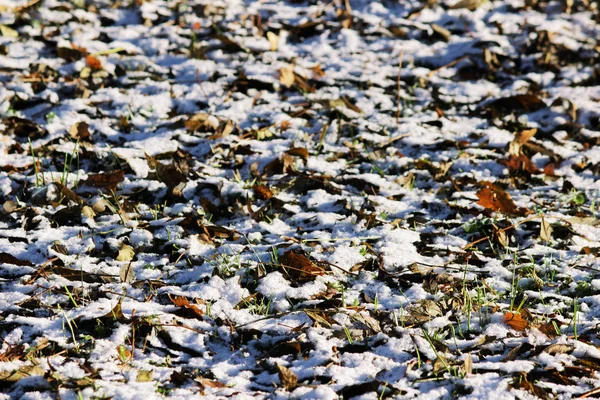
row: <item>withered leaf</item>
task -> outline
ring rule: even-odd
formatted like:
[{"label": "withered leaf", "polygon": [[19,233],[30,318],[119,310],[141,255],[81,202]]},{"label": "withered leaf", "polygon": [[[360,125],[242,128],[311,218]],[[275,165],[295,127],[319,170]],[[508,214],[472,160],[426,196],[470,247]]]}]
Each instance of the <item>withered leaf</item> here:
[{"label": "withered leaf", "polygon": [[537,128],[533,128],[531,129],[523,130],[519,132],[515,135],[515,139],[509,143],[509,147],[508,150],[509,154],[517,156],[521,153],[521,147],[531,139],[537,132]]},{"label": "withered leaf", "polygon": [[477,204],[494,211],[499,211],[508,214],[522,216],[529,215],[532,211],[526,208],[518,207],[516,205],[509,194],[497,186],[489,182],[485,181],[480,183],[485,186],[476,193],[479,200]]},{"label": "withered leaf", "polygon": [[137,374],[136,381],[137,382],[151,382],[153,378],[153,371],[151,370],[139,370]]},{"label": "withered leaf", "polygon": [[286,151],[286,153],[290,155],[299,157],[306,161],[308,160],[308,158],[309,154],[307,148],[295,147]]},{"label": "withered leaf", "polygon": [[55,184],[63,196],[77,204],[83,204],[84,202],[82,198],[76,194],[70,189],[64,185],[59,182],[56,182]]},{"label": "withered leaf", "polygon": [[83,182],[87,184],[92,186],[109,190],[115,190],[119,183],[121,183],[124,179],[124,170],[116,170],[116,171],[94,174],[89,174],[87,179]]},{"label": "withered leaf", "polygon": [[11,264],[19,266],[33,266],[34,264],[27,260],[23,260],[19,259],[13,255],[8,253],[3,252],[1,253],[0,254],[0,263],[7,264]]},{"label": "withered leaf", "polygon": [[516,155],[510,154],[508,158],[499,162],[508,167],[510,171],[515,172],[520,171],[524,171],[530,174],[537,174],[541,173],[541,172],[526,155],[522,154]]},{"label": "withered leaf", "polygon": [[129,246],[130,245],[123,244],[119,250],[116,259],[118,261],[131,261],[135,255],[135,251],[134,251],[133,247]]},{"label": "withered leaf", "polygon": [[522,331],[526,329],[528,325],[528,322],[524,319],[520,313],[509,312],[505,312],[507,313],[504,313],[504,319],[506,324],[512,328],[518,331]]},{"label": "withered leaf", "polygon": [[123,313],[122,308],[122,300],[119,300],[112,310],[100,317],[101,319],[118,320],[124,320],[126,319]]},{"label": "withered leaf", "polygon": [[289,65],[280,69],[279,70],[279,75],[280,75],[279,79],[280,83],[286,87],[291,87],[295,82],[295,78],[294,67],[293,65]]},{"label": "withered leaf", "polygon": [[325,76],[325,72],[322,70],[321,65],[322,64],[318,64],[308,69],[311,70],[313,75],[313,78],[320,78],[324,76]]},{"label": "withered leaf", "polygon": [[493,101],[488,105],[493,109],[504,112],[511,112],[520,111],[531,112],[539,110],[546,107],[546,104],[541,99],[534,95],[528,94],[523,95],[518,95],[502,98]]},{"label": "withered leaf", "polygon": [[545,240],[543,241],[548,241],[552,240],[552,226],[546,221],[544,217],[542,217],[541,222],[540,229],[540,233],[539,235],[540,239]]},{"label": "withered leaf", "polygon": [[75,48],[71,47],[58,47],[57,50],[58,57],[64,59],[69,62],[76,61],[84,57],[86,53],[83,51],[81,51],[85,49],[79,47]]},{"label": "withered leaf", "polygon": [[200,377],[195,378],[195,380],[198,384],[204,388],[225,388],[228,386],[216,380],[211,380],[204,378]]},{"label": "withered leaf", "polygon": [[279,43],[279,39],[278,35],[273,32],[270,31],[266,33],[266,36],[270,44],[270,51],[276,51],[278,47]]},{"label": "withered leaf", "polygon": [[192,312],[196,318],[202,319],[204,314],[202,310],[195,305],[189,302],[187,298],[183,296],[177,296],[171,297],[171,295],[167,295],[171,301],[175,306],[183,308]]},{"label": "withered leaf", "polygon": [[315,264],[305,256],[291,250],[289,250],[279,257],[279,261],[287,275],[292,278],[299,281],[306,281],[313,280],[318,276],[324,275],[327,271],[325,269]]},{"label": "withered leaf", "polygon": [[551,355],[562,354],[564,354],[572,352],[575,348],[574,346],[566,344],[560,344],[556,343],[548,346],[542,351]]},{"label": "withered leaf", "polygon": [[298,376],[286,367],[279,364],[276,364],[278,370],[278,374],[281,385],[288,391],[293,390],[297,386]]},{"label": "withered leaf", "polygon": [[78,122],[73,125],[69,130],[69,135],[74,139],[90,141],[91,137],[91,135],[89,131],[89,125],[85,122],[81,121],[83,122]]},{"label": "withered leaf", "polygon": [[19,381],[20,379],[32,376],[42,376],[45,374],[45,370],[39,366],[35,365],[26,365],[22,366],[15,370],[7,370],[0,372],[0,382],[13,383]]},{"label": "withered leaf", "polygon": [[102,65],[100,61],[95,57],[91,55],[87,55],[89,56],[86,56],[86,65],[93,70],[98,70],[102,69]]},{"label": "withered leaf", "polygon": [[266,165],[263,170],[263,175],[271,175],[286,174],[294,171],[294,159],[292,155],[285,153],[283,155],[273,160]]},{"label": "withered leaf", "polygon": [[2,132],[7,135],[14,135],[20,138],[27,139],[35,140],[44,137],[48,135],[48,131],[42,128],[37,124],[31,120],[14,116],[13,116],[2,119],[3,125],[6,125],[6,129]]},{"label": "withered leaf", "polygon": [[215,132],[219,126],[219,119],[207,113],[199,113],[194,115],[184,122],[184,126],[190,131],[194,131]]},{"label": "withered leaf", "polygon": [[273,197],[274,195],[270,188],[268,186],[264,185],[255,185],[253,188],[255,195],[260,198],[264,200],[267,200]]},{"label": "withered leaf", "polygon": [[182,153],[182,155],[174,154],[172,163],[168,164],[164,164],[148,154],[145,154],[148,165],[152,170],[154,168],[157,179],[165,183],[169,188],[173,188],[183,182],[187,182],[187,175],[189,171],[188,159],[187,155]]},{"label": "withered leaf", "polygon": [[132,266],[132,265],[131,261],[130,263],[122,265],[120,268],[119,274],[120,280],[123,283],[130,283],[134,281],[135,281],[135,273]]}]

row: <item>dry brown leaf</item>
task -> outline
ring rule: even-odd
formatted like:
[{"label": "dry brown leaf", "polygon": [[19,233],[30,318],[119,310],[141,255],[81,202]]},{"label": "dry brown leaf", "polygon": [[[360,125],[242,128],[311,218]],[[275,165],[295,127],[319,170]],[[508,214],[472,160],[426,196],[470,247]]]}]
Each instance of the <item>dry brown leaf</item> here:
[{"label": "dry brown leaf", "polygon": [[204,388],[225,388],[228,386],[218,381],[215,381],[200,377],[194,378],[196,379],[194,380]]},{"label": "dry brown leaf", "polygon": [[489,182],[485,181],[480,183],[485,186],[476,193],[479,200],[477,204],[494,211],[499,211],[508,214],[522,216],[529,215],[532,211],[526,208],[516,206],[510,195],[497,186]]},{"label": "dry brown leaf", "polygon": [[254,192],[257,197],[259,197],[264,200],[267,200],[273,197],[274,195],[270,188],[268,186],[264,185],[255,185],[253,188]]},{"label": "dry brown leaf", "polygon": [[202,310],[200,309],[195,305],[189,302],[189,301],[186,297],[182,296],[177,296],[171,297],[169,294],[168,296],[171,301],[175,306],[184,308],[191,311],[197,318],[202,319],[204,314]]},{"label": "dry brown leaf", "polygon": [[279,364],[276,364],[278,370],[278,374],[281,384],[286,390],[290,391],[297,387],[298,376],[289,369]]},{"label": "dry brown leaf", "polygon": [[522,154],[516,155],[512,154],[506,159],[499,162],[508,167],[510,171],[515,172],[520,171],[524,171],[530,174],[540,174],[541,172],[526,155]]},{"label": "dry brown leaf", "polygon": [[286,87],[291,87],[295,82],[294,66],[293,65],[289,65],[285,67],[280,69],[279,70],[280,79],[280,83]]},{"label": "dry brown leaf", "polygon": [[69,130],[69,135],[74,139],[81,140],[85,140],[89,141],[91,139],[91,135],[89,131],[89,125],[85,122],[76,122]]},{"label": "dry brown leaf", "polygon": [[91,55],[87,55],[89,56],[86,56],[86,65],[90,68],[94,70],[98,70],[102,69],[102,65],[100,61],[95,57]]},{"label": "dry brown leaf", "polygon": [[314,280],[317,276],[324,275],[326,272],[324,268],[320,267],[315,264],[305,256],[290,250],[283,254],[279,259],[279,261],[283,268],[290,277],[299,281],[303,281]]},{"label": "dry brown leaf", "polygon": [[309,154],[307,149],[305,148],[296,147],[294,148],[290,148],[286,153],[290,155],[299,157],[308,162],[308,158]]},{"label": "dry brown leaf", "polygon": [[531,139],[537,132],[537,128],[533,128],[518,132],[515,136],[515,139],[509,143],[509,154],[517,156],[521,153],[521,147]]},{"label": "dry brown leaf", "polygon": [[517,313],[509,312],[505,312],[504,315],[505,323],[512,328],[518,331],[522,331],[526,329],[528,325],[528,322],[523,318],[521,314]]},{"label": "dry brown leaf", "polygon": [[311,72],[312,70],[313,78],[313,79],[317,79],[322,77],[325,76],[325,72],[322,69],[320,64],[315,65],[315,66],[308,68]]},{"label": "dry brown leaf", "polygon": [[94,174],[90,174],[84,182],[89,185],[110,190],[114,190],[124,179],[124,170],[117,170],[111,172]]}]

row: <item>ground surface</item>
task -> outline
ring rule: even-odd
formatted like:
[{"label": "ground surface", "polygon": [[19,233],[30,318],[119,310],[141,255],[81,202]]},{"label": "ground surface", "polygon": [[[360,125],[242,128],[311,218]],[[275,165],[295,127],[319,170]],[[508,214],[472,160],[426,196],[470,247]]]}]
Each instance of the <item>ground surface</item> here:
[{"label": "ground surface", "polygon": [[0,286],[0,385],[4,398],[39,399],[196,397],[283,398],[566,398],[594,393],[600,385],[600,304],[598,200],[600,165],[599,15],[596,2],[524,0],[482,2],[357,1],[56,1],[0,2],[0,167]]}]

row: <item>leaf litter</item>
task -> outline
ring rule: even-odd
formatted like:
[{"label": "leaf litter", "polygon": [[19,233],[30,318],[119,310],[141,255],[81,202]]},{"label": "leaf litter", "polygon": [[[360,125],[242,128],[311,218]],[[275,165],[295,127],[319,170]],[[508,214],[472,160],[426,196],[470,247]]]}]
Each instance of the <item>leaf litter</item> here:
[{"label": "leaf litter", "polygon": [[365,2],[361,1],[185,1],[78,2],[36,0],[0,3],[0,190],[3,206],[0,215],[0,392],[8,398],[56,397],[65,398],[207,397],[304,398],[563,398],[595,396],[599,388],[598,317],[600,232],[598,228],[600,92],[599,13],[596,2],[498,1]]}]

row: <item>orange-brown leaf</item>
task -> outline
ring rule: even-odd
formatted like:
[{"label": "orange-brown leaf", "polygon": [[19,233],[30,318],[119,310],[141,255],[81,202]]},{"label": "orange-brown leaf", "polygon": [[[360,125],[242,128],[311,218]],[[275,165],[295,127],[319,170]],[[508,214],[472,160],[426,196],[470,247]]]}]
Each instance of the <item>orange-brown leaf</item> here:
[{"label": "orange-brown leaf", "polygon": [[528,325],[528,322],[523,318],[521,314],[517,313],[509,312],[505,312],[504,315],[505,323],[511,327],[512,328],[518,331],[522,331],[526,329]]},{"label": "orange-brown leaf", "polygon": [[191,311],[197,317],[201,319],[202,319],[204,312],[195,305],[190,303],[188,299],[186,297],[182,296],[177,296],[171,297],[169,294],[169,298],[174,305]]},{"label": "orange-brown leaf", "polygon": [[86,65],[92,69],[97,70],[102,69],[102,65],[100,61],[95,57],[91,55],[87,55],[89,56],[86,56]]},{"label": "orange-brown leaf", "polygon": [[274,195],[270,188],[268,186],[264,185],[257,185],[253,188],[256,196],[259,197],[264,200],[267,200],[273,197]]},{"label": "orange-brown leaf", "polygon": [[481,182],[485,186],[476,193],[479,200],[477,204],[494,211],[499,211],[508,214],[522,216],[530,214],[532,211],[526,208],[518,207],[516,205],[509,194],[497,186],[489,182]]},{"label": "orange-brown leaf", "polygon": [[541,172],[526,155],[522,154],[518,155],[511,154],[506,160],[502,160],[500,163],[508,167],[510,171],[515,172],[522,170],[530,174],[537,174],[541,173]]},{"label": "orange-brown leaf", "polygon": [[309,154],[306,148],[296,147],[292,148],[290,148],[286,153],[290,155],[299,157],[307,161],[308,159]]}]

